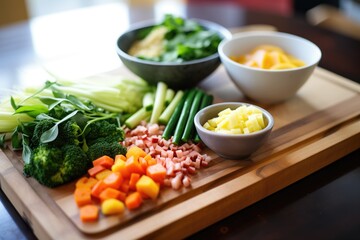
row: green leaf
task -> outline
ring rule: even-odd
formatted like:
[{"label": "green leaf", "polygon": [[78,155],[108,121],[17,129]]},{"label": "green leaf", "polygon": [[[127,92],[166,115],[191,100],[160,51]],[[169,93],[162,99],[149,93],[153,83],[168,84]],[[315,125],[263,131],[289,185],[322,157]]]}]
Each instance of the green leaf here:
[{"label": "green leaf", "polygon": [[58,129],[59,124],[66,121],[77,114],[78,112],[78,110],[76,110],[74,111],[56,123],[53,127],[46,131],[42,134],[40,139],[41,143],[46,143],[54,141],[58,135],[59,130]]},{"label": "green leaf", "polygon": [[45,143],[54,141],[57,137],[59,132],[58,125],[59,124],[55,124],[53,127],[46,131],[42,134],[40,139],[41,143]]},{"label": "green leaf", "polygon": [[58,105],[65,101],[67,101],[67,99],[61,98],[47,97],[47,96],[45,97],[41,97],[39,98],[41,102],[42,102],[47,105],[48,105],[48,110],[51,110]]},{"label": "green leaf", "polygon": [[16,104],[14,99],[11,95],[10,102],[12,107],[15,111],[18,107],[17,104]]},{"label": "green leaf", "polygon": [[44,113],[42,113],[36,116],[36,120],[40,120],[38,121],[46,119],[51,120],[55,122],[59,121],[59,120],[52,117]]},{"label": "green leaf", "polygon": [[20,149],[22,148],[22,144],[21,133],[20,135],[18,127],[16,127],[12,134],[11,140],[12,146],[13,149],[18,150],[16,149]]},{"label": "green leaf", "polygon": [[46,106],[42,105],[25,105],[21,106],[17,106],[19,107],[16,109],[14,114],[25,113],[31,117],[36,118],[36,116],[42,113],[48,113],[48,108]]},{"label": "green leaf", "polygon": [[5,140],[6,134],[0,134],[0,148],[4,148],[5,146]]},{"label": "green leaf", "polygon": [[68,95],[66,98],[74,105],[78,107],[80,109],[86,111],[91,111],[91,109],[75,96],[73,95]]},{"label": "green leaf", "polygon": [[29,145],[27,144],[23,144],[22,157],[23,160],[25,164],[29,164],[30,162],[31,155],[32,151]]}]

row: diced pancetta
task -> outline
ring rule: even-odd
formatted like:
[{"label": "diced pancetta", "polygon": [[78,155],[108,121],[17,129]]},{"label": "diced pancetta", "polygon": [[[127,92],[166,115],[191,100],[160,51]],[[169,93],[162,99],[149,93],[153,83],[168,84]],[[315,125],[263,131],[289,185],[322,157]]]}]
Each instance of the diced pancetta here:
[{"label": "diced pancetta", "polygon": [[130,148],[133,144],[141,148],[147,153],[166,168],[166,177],[163,184],[178,190],[181,186],[188,187],[191,185],[191,180],[190,175],[196,174],[197,169],[199,169],[208,165],[211,159],[207,154],[201,154],[201,145],[189,142],[181,145],[176,145],[172,142],[172,138],[167,140],[161,137],[166,126],[155,124],[150,124],[143,121],[140,125],[133,129],[126,128],[124,129],[125,135],[125,139],[122,143],[125,147]]}]

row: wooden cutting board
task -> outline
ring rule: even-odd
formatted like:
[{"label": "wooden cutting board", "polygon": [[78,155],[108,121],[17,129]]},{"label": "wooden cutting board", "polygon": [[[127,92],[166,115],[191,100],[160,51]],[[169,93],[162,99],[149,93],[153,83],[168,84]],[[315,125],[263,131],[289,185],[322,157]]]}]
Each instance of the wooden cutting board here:
[{"label": "wooden cutting board", "polygon": [[[0,151],[0,181],[2,189],[20,214],[29,224],[40,239],[60,239],[99,238],[117,239],[152,238],[183,238],[262,199],[337,160],[343,156],[360,147],[360,85],[318,67],[309,80],[293,98],[283,103],[270,106],[260,105],[274,115],[275,125],[268,142],[249,159],[239,160],[225,160],[206,150],[214,158],[208,168],[201,169],[193,179],[191,188],[178,191],[165,189],[157,201],[148,201],[139,211],[131,212],[127,211],[124,215],[102,218],[97,223],[85,224],[79,220],[78,210],[73,199],[74,183],[54,189],[45,188],[32,179],[25,179],[22,174],[22,164],[20,154],[7,149]],[[215,102],[230,101],[241,101],[249,102],[232,83],[226,74],[223,67],[219,67],[217,71],[199,86],[215,96]],[[108,74],[128,74],[124,68]]]}]

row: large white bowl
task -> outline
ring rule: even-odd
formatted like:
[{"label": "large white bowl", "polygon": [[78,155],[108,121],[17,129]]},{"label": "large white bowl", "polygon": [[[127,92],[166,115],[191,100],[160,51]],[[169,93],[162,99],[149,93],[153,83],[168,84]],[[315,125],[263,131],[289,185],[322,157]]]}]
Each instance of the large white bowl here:
[{"label": "large white bowl", "polygon": [[[218,50],[220,58],[228,74],[234,83],[243,93],[247,97],[260,103],[269,104],[277,103],[288,99],[294,96],[299,89],[301,88],[311,75],[321,58],[321,51],[315,44],[306,39],[290,34],[278,32],[257,32],[247,32],[235,34],[232,38],[223,40],[219,45]],[[245,66],[230,59],[229,56],[237,56],[246,54],[256,47],[263,44],[268,44],[275,45],[283,49],[284,51],[305,62],[305,66],[293,69],[279,70],[267,70]]]}]

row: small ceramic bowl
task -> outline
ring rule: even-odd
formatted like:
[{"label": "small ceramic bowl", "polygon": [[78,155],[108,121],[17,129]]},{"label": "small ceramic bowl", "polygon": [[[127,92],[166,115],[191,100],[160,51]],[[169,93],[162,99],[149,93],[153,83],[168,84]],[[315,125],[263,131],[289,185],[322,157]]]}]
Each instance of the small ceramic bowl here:
[{"label": "small ceramic bowl", "polygon": [[[306,39],[290,34],[278,32],[262,31],[257,32],[247,32],[235,34],[231,39],[224,40],[219,44],[218,49],[221,61],[234,84],[240,89],[244,95],[251,99],[263,104],[272,104],[284,101],[294,96],[310,77],[321,58],[321,51],[315,44]],[[304,66],[290,69],[272,70],[250,67],[233,61],[229,56],[238,56],[247,54],[255,48],[262,44],[269,45],[274,45],[279,47],[289,54],[303,61],[305,64]]]},{"label": "small ceramic bowl", "polygon": [[[229,159],[240,159],[248,157],[262,146],[266,141],[271,132],[274,125],[274,120],[271,114],[266,110],[251,104],[239,102],[225,102],[223,103],[213,104],[201,110],[195,115],[194,122],[197,131],[203,143],[221,157]],[[243,105],[253,106],[261,110],[263,114],[265,122],[265,128],[259,131],[247,134],[231,134],[215,132],[205,129],[203,126],[205,122],[212,118],[217,117],[219,112],[227,108],[233,110]]]},{"label": "small ceramic bowl", "polygon": [[[179,63],[171,62],[156,62],[137,58],[128,54],[128,51],[133,43],[137,40],[137,33],[142,30],[154,26],[155,22],[153,21],[148,21],[134,25],[120,36],[117,41],[117,54],[126,67],[135,74],[151,84],[156,85],[157,82],[161,81],[166,83],[170,87],[176,89],[181,89],[193,87],[195,86],[215,71],[220,64],[220,60],[218,52],[216,52],[210,56],[199,59]],[[224,27],[213,22],[197,19],[193,19],[206,29],[214,31],[219,34],[222,39],[231,38],[231,34],[229,30]]]}]

